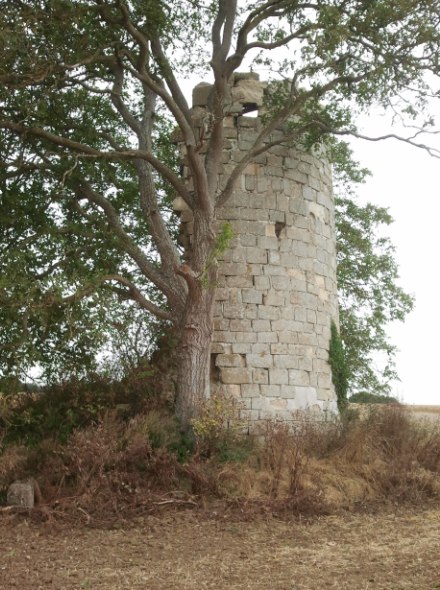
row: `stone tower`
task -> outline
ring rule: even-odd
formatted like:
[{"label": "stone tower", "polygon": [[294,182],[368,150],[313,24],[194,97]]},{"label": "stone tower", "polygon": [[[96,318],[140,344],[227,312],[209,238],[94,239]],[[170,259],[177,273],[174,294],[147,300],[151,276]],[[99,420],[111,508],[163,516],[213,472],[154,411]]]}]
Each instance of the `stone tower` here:
[{"label": "stone tower", "polygon": [[[256,421],[270,417],[292,420],[298,411],[310,411],[319,419],[325,419],[328,413],[337,413],[337,406],[328,358],[331,320],[337,321],[336,262],[336,246],[331,171],[326,161],[308,153],[302,153],[282,143],[272,147],[247,166],[230,200],[217,213],[218,219],[230,222],[235,238],[220,264],[220,278],[217,290],[212,351],[211,391],[221,391],[240,399],[247,419]],[[236,74],[231,87],[231,101],[224,120],[225,136],[223,173],[226,178],[236,164],[251,147],[262,124],[260,118],[265,86],[255,74]],[[211,87],[202,82],[193,91],[193,111],[195,119],[203,125],[205,109]],[[183,209],[181,216],[183,236],[191,237],[191,212]],[[283,129],[273,131],[268,143],[283,138]],[[253,110],[257,116],[245,115]],[[177,198],[176,209],[182,209]]]}]

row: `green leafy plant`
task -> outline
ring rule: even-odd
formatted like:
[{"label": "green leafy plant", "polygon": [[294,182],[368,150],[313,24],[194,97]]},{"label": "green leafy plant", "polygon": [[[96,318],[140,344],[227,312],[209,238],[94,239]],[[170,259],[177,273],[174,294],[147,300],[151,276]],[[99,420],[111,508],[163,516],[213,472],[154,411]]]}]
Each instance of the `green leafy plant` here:
[{"label": "green leafy plant", "polygon": [[[414,298],[403,290],[398,283],[398,269],[394,254],[394,247],[383,231],[394,221],[386,209],[369,203],[363,206],[356,203],[350,196],[336,199],[337,263],[337,271],[340,335],[343,343],[347,369],[348,384],[350,392],[367,392],[374,395],[390,393],[391,383],[396,378],[395,361],[396,346],[390,342],[386,329],[387,325],[394,321],[403,321],[414,305]],[[372,361],[374,353],[379,353],[384,360],[382,368]]]},{"label": "green leafy plant", "polygon": [[217,234],[214,248],[202,275],[202,283],[205,288],[209,288],[209,282],[208,271],[213,265],[217,265],[219,260],[225,253],[234,237],[234,233],[231,225],[228,221],[221,224],[220,232]]},{"label": "green leafy plant", "polygon": [[52,437],[65,443],[75,429],[99,422],[104,413],[115,406],[115,391],[113,383],[107,379],[95,377],[86,381],[72,379],[68,382],[56,385],[44,391],[36,393],[19,392],[3,398],[2,409],[0,417],[0,425],[4,432],[3,439],[3,445],[20,444],[34,446],[45,438]]},{"label": "green leafy plant", "polygon": [[244,421],[240,419],[240,404],[232,398],[217,394],[206,400],[199,409],[197,417],[193,418],[191,423],[196,443],[196,448],[199,454],[210,457],[214,455],[221,460],[242,460],[247,454],[248,450],[242,433],[245,425]]},{"label": "green leafy plant", "polygon": [[332,378],[337,398],[337,402],[339,411],[342,412],[346,409],[347,404],[348,384],[348,380],[349,372],[345,355],[344,346],[337,327],[334,321],[331,322],[331,334],[329,348],[329,361],[332,371]]}]

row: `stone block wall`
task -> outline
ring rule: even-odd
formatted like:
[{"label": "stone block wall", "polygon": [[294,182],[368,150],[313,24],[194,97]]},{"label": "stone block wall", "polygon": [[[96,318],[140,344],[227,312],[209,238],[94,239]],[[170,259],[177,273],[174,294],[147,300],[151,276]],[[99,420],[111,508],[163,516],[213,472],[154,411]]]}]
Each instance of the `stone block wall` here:
[{"label": "stone block wall", "polygon": [[[331,319],[337,320],[336,263],[336,246],[331,171],[325,160],[308,153],[302,153],[282,143],[271,148],[246,167],[230,201],[217,211],[217,219],[230,222],[234,233],[234,238],[220,265],[220,276],[217,290],[212,349],[212,392],[221,391],[240,399],[245,419],[256,421],[270,417],[293,420],[296,412],[307,410],[321,420],[338,411],[328,358]],[[236,76],[231,91],[231,103],[224,121],[225,131],[222,184],[253,143],[262,125],[260,116],[246,116],[243,111],[262,106],[264,85],[252,74]],[[204,84],[194,90],[195,115],[202,120],[205,105],[209,95],[209,88]],[[182,210],[183,233],[187,236],[191,233],[191,212]],[[284,137],[283,129],[277,129],[266,141],[271,142]]]}]

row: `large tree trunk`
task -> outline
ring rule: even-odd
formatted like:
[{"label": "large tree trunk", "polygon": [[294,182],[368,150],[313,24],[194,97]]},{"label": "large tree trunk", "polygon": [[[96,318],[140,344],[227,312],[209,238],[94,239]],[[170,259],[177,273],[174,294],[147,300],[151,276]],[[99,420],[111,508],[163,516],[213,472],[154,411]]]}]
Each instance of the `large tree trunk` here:
[{"label": "large tree trunk", "polygon": [[180,266],[178,272],[185,280],[188,287],[184,309],[178,324],[179,340],[177,355],[177,389],[176,412],[183,429],[187,431],[191,430],[191,420],[198,415],[204,400],[209,396],[211,343],[213,328],[213,315],[218,271],[215,248],[216,236],[212,226],[212,211],[196,210],[192,211],[194,221],[191,250],[187,258],[188,262]]},{"label": "large tree trunk", "polygon": [[191,419],[198,415],[203,401],[209,394],[210,372],[210,360],[211,342],[213,327],[213,312],[215,297],[215,290],[214,286],[204,287],[200,283],[195,291],[189,294],[184,315],[180,328],[179,348],[177,352],[178,365],[177,370],[177,415],[180,420],[183,430],[191,429]]}]

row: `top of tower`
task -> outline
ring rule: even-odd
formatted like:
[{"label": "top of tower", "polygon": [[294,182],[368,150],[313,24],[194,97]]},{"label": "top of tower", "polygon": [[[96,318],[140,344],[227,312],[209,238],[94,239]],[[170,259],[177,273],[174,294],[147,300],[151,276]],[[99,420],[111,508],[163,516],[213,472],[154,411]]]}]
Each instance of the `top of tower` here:
[{"label": "top of tower", "polygon": [[[263,105],[264,90],[268,84],[260,81],[258,74],[251,72],[247,73],[235,73],[231,79],[227,101],[225,105],[227,112],[240,114],[257,110]],[[213,85],[205,82],[200,82],[193,90],[193,107],[206,107],[210,102]]]}]

